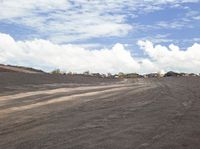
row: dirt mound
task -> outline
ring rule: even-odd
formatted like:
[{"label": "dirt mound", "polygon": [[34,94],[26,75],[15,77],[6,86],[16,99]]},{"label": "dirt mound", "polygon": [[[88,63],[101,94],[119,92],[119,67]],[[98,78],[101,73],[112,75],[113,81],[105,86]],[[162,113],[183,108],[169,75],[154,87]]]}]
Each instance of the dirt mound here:
[{"label": "dirt mound", "polygon": [[31,68],[26,67],[16,66],[6,65],[0,64],[0,72],[14,72],[29,73],[43,73],[43,71]]},{"label": "dirt mound", "polygon": [[86,84],[99,84],[106,83],[117,82],[121,79],[105,78],[94,76],[88,76],[80,74],[52,74],[46,73],[40,70],[25,67],[17,66],[6,65],[0,64],[0,94],[3,92],[12,91],[23,90],[27,90],[36,86],[41,86],[45,85],[54,86],[60,86],[64,84],[79,84],[77,85]]},{"label": "dirt mound", "polygon": [[28,90],[29,88],[33,88],[30,86],[38,86],[42,87],[44,85],[48,85],[53,86],[53,84],[57,86],[59,85],[66,84],[95,84],[108,83],[117,82],[121,79],[103,78],[99,78],[94,76],[74,75],[65,75],[57,74],[39,73],[30,73],[10,72],[0,72],[0,94],[3,92],[19,90],[23,89],[24,90]]},{"label": "dirt mound", "polygon": [[167,72],[164,76],[164,77],[168,77],[172,76],[176,77],[177,76],[181,76],[179,73],[171,71]]}]

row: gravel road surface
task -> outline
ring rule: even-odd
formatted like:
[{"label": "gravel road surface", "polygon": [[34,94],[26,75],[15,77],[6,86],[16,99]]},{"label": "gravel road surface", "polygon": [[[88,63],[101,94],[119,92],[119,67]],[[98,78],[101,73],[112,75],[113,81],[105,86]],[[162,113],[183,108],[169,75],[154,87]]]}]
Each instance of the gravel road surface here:
[{"label": "gravel road surface", "polygon": [[149,79],[127,80],[123,82],[116,83],[111,82],[106,84],[78,85],[72,87],[68,86],[60,86],[56,88],[56,83],[53,88],[44,88],[41,90],[34,87],[33,91],[10,92],[5,94],[1,92],[0,101],[0,148],[3,149],[200,149],[200,77],[170,77],[169,78]]}]

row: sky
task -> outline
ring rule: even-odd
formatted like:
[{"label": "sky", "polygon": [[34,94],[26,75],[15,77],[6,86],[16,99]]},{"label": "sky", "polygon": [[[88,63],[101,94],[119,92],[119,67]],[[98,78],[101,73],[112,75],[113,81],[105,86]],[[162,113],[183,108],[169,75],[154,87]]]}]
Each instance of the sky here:
[{"label": "sky", "polygon": [[27,66],[45,70],[46,71],[51,71],[57,68],[67,72],[76,72],[81,73],[86,71],[104,73],[116,73],[120,72],[131,73],[135,72],[143,74],[152,72],[167,71],[187,72],[200,73],[200,0],[55,0],[0,0],[0,63],[6,64]]}]

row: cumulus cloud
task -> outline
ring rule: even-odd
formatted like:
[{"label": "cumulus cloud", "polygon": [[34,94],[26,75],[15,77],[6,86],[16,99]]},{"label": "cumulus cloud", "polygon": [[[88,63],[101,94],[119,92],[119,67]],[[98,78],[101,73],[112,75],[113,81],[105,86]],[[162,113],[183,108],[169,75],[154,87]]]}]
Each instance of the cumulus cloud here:
[{"label": "cumulus cloud", "polygon": [[63,45],[54,44],[51,42],[46,40],[42,40],[36,39],[32,41],[16,41],[10,36],[6,34],[0,34],[0,63],[14,64],[17,65],[33,66],[36,68],[46,69],[50,69],[59,68],[66,71],[79,72],[83,72],[88,70],[92,72],[98,72],[105,73],[112,72],[110,73],[125,72],[135,72],[139,71],[140,67],[138,62],[132,57],[130,51],[126,50],[122,44],[116,44],[110,49],[88,50],[79,46],[67,44]]},{"label": "cumulus cloud", "polygon": [[148,41],[138,41],[138,44],[142,50],[143,49],[149,58],[154,64],[156,66],[160,69],[163,69],[167,71],[172,70],[182,72],[192,72],[199,73],[200,71],[200,44],[196,43],[194,43],[190,48],[189,46],[186,50],[182,50],[177,46],[173,44],[169,45],[168,47],[160,45],[156,45],[154,46],[152,42]]},{"label": "cumulus cloud", "polygon": [[168,47],[160,45],[155,45],[151,42],[147,40],[148,41],[139,40],[138,44],[140,48],[146,55],[145,57],[135,56],[127,49],[125,45],[119,43],[115,44],[111,49],[105,48],[97,50],[89,50],[84,46],[68,44],[55,44],[50,41],[46,40],[38,39],[26,41],[17,41],[13,39],[10,35],[0,33],[0,63],[20,65],[42,69],[49,71],[54,69],[59,68],[65,71],[79,72],[83,72],[88,70],[92,72],[108,73],[109,72],[113,73],[124,72],[129,73],[133,72],[142,73],[159,72],[157,71],[163,70],[167,71],[172,70],[182,72],[191,72],[200,73],[200,44],[196,43],[189,47],[185,50],[182,50],[177,46],[173,44],[169,45]]}]

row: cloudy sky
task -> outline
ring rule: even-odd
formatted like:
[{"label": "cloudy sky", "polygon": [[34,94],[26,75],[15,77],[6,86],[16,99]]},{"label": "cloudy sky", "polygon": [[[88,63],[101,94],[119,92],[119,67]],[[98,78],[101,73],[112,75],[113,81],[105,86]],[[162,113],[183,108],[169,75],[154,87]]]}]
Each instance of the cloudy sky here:
[{"label": "cloudy sky", "polygon": [[42,69],[48,71],[59,68],[65,71],[80,72],[86,71],[107,73],[128,72],[147,73],[160,71],[162,70],[167,71],[172,70],[180,72],[191,72],[200,73],[200,0],[0,0],[0,63],[7,64],[21,65],[31,67]]}]

